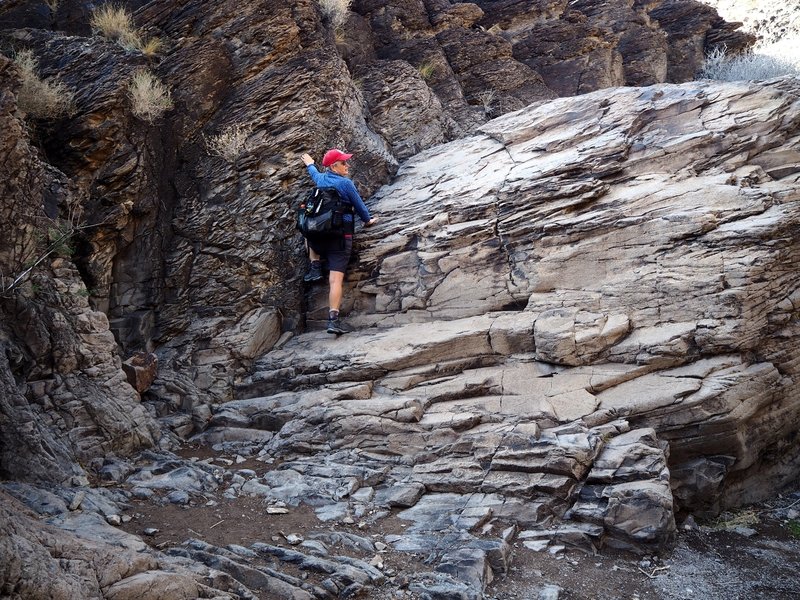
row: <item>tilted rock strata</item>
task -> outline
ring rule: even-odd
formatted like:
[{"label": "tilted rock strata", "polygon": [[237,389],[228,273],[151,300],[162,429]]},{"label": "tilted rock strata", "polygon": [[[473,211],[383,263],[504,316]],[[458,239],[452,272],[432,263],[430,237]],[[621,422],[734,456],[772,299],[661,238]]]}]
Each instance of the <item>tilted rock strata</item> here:
[{"label": "tilted rock strata", "polygon": [[[713,85],[706,83],[608,91],[525,109],[486,124],[481,134],[431,150],[404,165],[395,181],[372,199],[381,224],[358,233],[359,260],[350,277],[351,320],[362,329],[335,340],[321,331],[299,336],[260,360],[252,377],[238,390],[243,399],[217,408],[209,426],[257,427],[274,433],[267,447],[279,453],[319,453],[331,448],[357,448],[410,465],[428,493],[495,493],[541,507],[527,519],[540,524],[554,517],[608,528],[601,534],[583,532],[577,537],[636,547],[639,533],[651,541],[669,537],[673,508],[707,514],[775,490],[797,473],[797,355],[791,341],[798,328],[798,247],[793,233],[800,217],[797,145],[800,92],[796,81],[788,80],[766,84]],[[595,437],[578,455],[557,433],[566,426],[571,435]],[[640,513],[614,508],[617,501],[642,508]],[[647,442],[622,441],[629,430]],[[628,475],[626,462],[636,456],[637,467]],[[528,432],[514,443],[517,427]],[[613,482],[603,479],[613,464]],[[508,459],[504,444],[515,449]]]},{"label": "tilted rock strata", "polygon": [[[272,3],[224,2],[145,3],[133,17],[145,36],[162,38],[167,50],[150,59],[89,31],[90,5],[72,2],[55,5],[23,0],[0,8],[3,48],[32,48],[45,78],[57,77],[76,93],[73,117],[40,126],[47,155],[80,197],[85,222],[97,225],[84,231],[76,257],[94,305],[105,313],[126,357],[133,352],[159,350],[160,377],[147,396],[160,401],[159,414],[231,398],[231,384],[247,370],[253,353],[241,353],[233,331],[262,340],[252,348],[256,354],[269,348],[282,332],[303,326],[303,301],[297,274],[304,267],[303,245],[294,231],[292,209],[308,182],[296,157],[306,150],[318,157],[328,147],[341,145],[356,152],[355,175],[365,196],[390,179],[399,161],[436,144],[452,140],[497,115],[562,94],[582,93],[610,85],[650,83],[692,77],[711,38],[735,51],[750,39],[729,29],[713,12],[691,2],[674,3],[578,2],[557,1],[452,3],[446,0],[356,1],[345,28],[334,33],[315,0]],[[147,67],[169,87],[176,107],[153,126],[133,116],[126,88],[132,73]],[[232,160],[209,155],[208,140],[238,126],[249,132]],[[664,41],[674,38],[691,49],[676,54]]]},{"label": "tilted rock strata", "polygon": [[[440,557],[440,575],[461,572],[472,589],[503,569],[507,537],[477,542],[471,532],[497,518],[530,526],[526,536],[591,547],[611,544],[640,550],[660,547],[674,527],[664,439],[672,441],[672,483],[679,506],[704,509],[703,496],[724,502],[756,478],[773,486],[785,476],[768,458],[791,447],[797,411],[787,402],[795,374],[796,284],[792,268],[773,278],[776,265],[794,264],[796,252],[784,234],[792,228],[796,156],[787,137],[798,119],[785,105],[792,89],[690,96],[675,103],[672,90],[650,90],[626,117],[596,98],[539,107],[486,126],[482,135],[426,157],[470,176],[471,180],[428,172],[415,160],[390,192],[408,203],[408,213],[382,194],[374,207],[384,223],[365,243],[355,298],[362,324],[399,325],[334,342],[324,334],[305,336],[270,354],[240,396],[264,395],[211,410],[205,402],[232,398],[231,382],[299,319],[300,286],[288,283],[302,259],[302,246],[292,229],[292,202],[306,184],[294,155],[341,144],[357,151],[365,194],[390,177],[397,160],[483,123],[489,116],[555,95],[531,61],[539,50],[482,26],[477,5],[358,3],[353,34],[374,42],[365,52],[339,51],[312,0],[286,4],[186,3],[177,15],[169,4],[149,3],[136,19],[169,39],[170,53],[153,62],[99,37],[74,37],[43,30],[53,23],[73,34],[88,36],[87,13],[71,2],[40,19],[25,1],[0,8],[3,27],[15,27],[21,6],[30,30],[4,31],[3,46],[32,47],[47,78],[58,74],[77,94],[72,118],[36,125],[49,161],[33,149],[16,105],[17,76],[6,59],[0,57],[0,108],[4,137],[2,264],[15,276],[37,250],[36,227],[75,206],[85,217],[80,256],[49,259],[2,307],[2,475],[86,485],[82,465],[94,462],[99,476],[120,483],[130,469],[99,456],[155,445],[159,432],[122,373],[111,330],[128,350],[159,347],[163,368],[152,409],[183,436],[211,425],[202,435],[215,443],[243,444],[320,462],[330,447],[363,448],[370,472],[381,473],[379,501],[407,508],[419,532],[393,541],[400,548],[420,548],[448,514],[462,546]],[[702,18],[672,29],[686,36],[665,59],[660,44],[640,48],[632,40],[660,37],[641,13],[629,14],[630,30],[617,40],[587,1],[578,13],[554,11],[544,29],[570,62],[568,74],[549,73],[550,80],[572,83],[558,93],[579,93],[629,78],[688,77],[708,41],[724,41],[728,30]],[[146,589],[168,589],[187,596],[204,594],[194,579],[161,574],[148,553],[136,573],[97,574],[97,584],[59,572],[42,584],[52,595],[137,597]],[[153,128],[130,113],[126,81],[135,70],[148,65],[170,86],[178,109]],[[697,171],[723,198],[707,213],[694,207],[658,217],[678,224],[676,232],[642,244],[663,204],[692,195]],[[48,541],[52,531],[22,542],[15,531],[3,559],[30,547],[45,571],[53,545],[89,563],[109,550]],[[245,122],[254,129],[235,162],[208,156],[202,137]],[[705,262],[706,273],[726,275],[671,305],[682,288],[667,267]],[[628,277],[623,266],[599,263],[597,251],[618,248],[621,264],[648,255],[654,244],[664,253]],[[383,116],[413,106],[417,100],[429,109],[399,125]],[[592,38],[575,53],[558,42],[577,31]],[[404,190],[414,169],[425,179],[417,199]],[[14,528],[33,529],[15,507],[2,521]],[[630,197],[655,192],[649,204],[628,215]],[[144,497],[162,480],[130,478]],[[291,375],[307,394],[278,393]],[[361,483],[351,481],[330,498],[359,493]],[[698,240],[707,244],[688,257],[677,246]],[[743,243],[764,245],[755,256],[735,251]],[[61,529],[86,527],[88,520],[64,519]],[[282,489],[277,477],[248,490]],[[653,163],[682,177],[659,180]],[[285,469],[305,478],[308,470],[297,461]],[[695,310],[709,296],[718,301],[711,311]],[[687,128],[686,115],[699,115],[707,122]],[[404,91],[395,98],[383,92],[388,82]],[[596,247],[584,241],[596,235],[608,238]],[[701,161],[689,150],[704,143]],[[321,399],[317,384],[334,388]],[[369,568],[354,576],[370,582]],[[195,553],[184,565],[205,561]]]},{"label": "tilted rock strata", "polygon": [[[60,241],[61,228],[73,225],[55,220],[59,207],[66,208],[76,201],[71,186],[59,186],[59,173],[41,161],[40,155],[27,142],[12,93],[16,86],[11,63],[0,56],[0,77],[4,83],[0,97],[0,117],[5,135],[0,152],[3,158],[0,188],[3,218],[0,222],[0,254],[4,291],[0,296],[0,304],[4,317],[0,326],[2,381],[0,420],[4,442],[0,451],[0,471],[7,477],[59,482],[84,473],[78,463],[87,463],[93,458],[115,452],[128,453],[153,445],[160,436],[157,426],[142,407],[138,394],[128,385],[106,315],[89,307],[85,287],[74,264],[65,255],[69,241]],[[40,268],[28,278],[20,277],[37,260]]]}]

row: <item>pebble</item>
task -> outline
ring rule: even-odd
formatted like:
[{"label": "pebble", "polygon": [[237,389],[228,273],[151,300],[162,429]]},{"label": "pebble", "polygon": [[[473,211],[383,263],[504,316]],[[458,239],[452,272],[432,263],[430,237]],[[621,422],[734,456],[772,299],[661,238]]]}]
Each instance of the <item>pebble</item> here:
[{"label": "pebble", "polygon": [[143,530],[143,534],[149,536],[153,536],[157,534],[160,530],[156,528],[146,528]]},{"label": "pebble", "polygon": [[690,515],[683,521],[683,529],[689,531],[698,529],[698,525],[692,515]]},{"label": "pebble", "polygon": [[289,544],[294,546],[300,544],[304,541],[303,537],[296,534],[290,534],[288,535],[284,535],[284,537]]},{"label": "pebble", "polygon": [[732,529],[733,532],[748,538],[752,537],[757,535],[757,531],[751,528],[742,526],[737,526]]},{"label": "pebble", "polygon": [[114,526],[119,526],[121,523],[121,518],[119,515],[113,514],[111,515],[106,516],[106,521],[110,524]]},{"label": "pebble", "polygon": [[538,595],[538,600],[558,600],[559,597],[562,590],[559,586],[550,584],[543,586]]},{"label": "pebble", "polygon": [[265,510],[269,514],[286,514],[290,512],[287,508],[276,506],[270,506]]},{"label": "pebble", "polygon": [[189,494],[182,490],[176,490],[168,494],[167,499],[170,503],[175,504],[182,504],[184,505],[189,503]]},{"label": "pebble", "polygon": [[146,499],[151,498],[154,494],[153,490],[148,488],[140,487],[135,487],[131,490],[131,494],[134,498],[141,499]]}]

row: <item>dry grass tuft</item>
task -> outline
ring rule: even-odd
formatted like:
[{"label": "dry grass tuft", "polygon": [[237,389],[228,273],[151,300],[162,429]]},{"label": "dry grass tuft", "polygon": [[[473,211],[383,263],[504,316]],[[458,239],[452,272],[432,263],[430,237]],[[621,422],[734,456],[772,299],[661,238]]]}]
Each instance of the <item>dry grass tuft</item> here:
[{"label": "dry grass tuft", "polygon": [[162,40],[157,37],[149,38],[140,45],[139,49],[144,55],[149,57],[153,56],[157,54],[163,49],[164,45]]},{"label": "dry grass tuft", "polygon": [[173,107],[173,102],[168,88],[149,71],[143,69],[135,72],[128,86],[128,94],[131,101],[133,115],[151,123]]},{"label": "dry grass tuft", "polygon": [[18,93],[18,107],[28,115],[35,118],[54,118],[71,115],[74,111],[74,93],[64,84],[56,79],[45,81],[40,78],[38,72],[38,62],[31,50],[21,50],[14,56],[14,61],[20,72],[22,84]]},{"label": "dry grass tuft", "polygon": [[490,88],[482,91],[478,93],[475,97],[478,102],[483,108],[487,114],[491,113],[495,104],[496,96],[495,90]]},{"label": "dry grass tuft", "polygon": [[784,58],[760,52],[749,52],[744,54],[728,57],[725,47],[719,47],[709,53],[698,77],[702,79],[708,79],[725,81],[764,80],[789,75],[800,76],[800,65]]},{"label": "dry grass tuft", "polygon": [[208,137],[203,136],[209,154],[221,157],[229,162],[235,162],[238,158],[247,148],[247,140],[253,129],[251,125],[238,124],[229,126],[217,135]]},{"label": "dry grass tuft", "polygon": [[421,78],[426,81],[430,80],[436,71],[436,65],[431,62],[424,62],[418,67],[418,71]]},{"label": "dry grass tuft", "polygon": [[727,511],[721,514],[711,525],[716,529],[732,529],[738,527],[747,527],[759,524],[761,520],[758,513],[752,509],[744,509],[737,511]]},{"label": "dry grass tuft", "polygon": [[158,38],[146,38],[138,31],[134,25],[132,16],[126,8],[112,4],[104,4],[93,10],[90,22],[92,29],[107,38],[116,42],[126,50],[136,50],[148,56],[153,56],[163,48],[163,42]]},{"label": "dry grass tuft", "polygon": [[111,4],[104,4],[93,10],[90,22],[92,29],[100,33],[105,37],[118,43],[124,48],[129,49],[135,49],[140,41],[139,36],[133,23],[132,16],[124,7]]},{"label": "dry grass tuft", "polygon": [[351,4],[353,0],[318,0],[324,16],[328,19],[331,25],[335,30],[340,28],[346,23],[349,13]]}]

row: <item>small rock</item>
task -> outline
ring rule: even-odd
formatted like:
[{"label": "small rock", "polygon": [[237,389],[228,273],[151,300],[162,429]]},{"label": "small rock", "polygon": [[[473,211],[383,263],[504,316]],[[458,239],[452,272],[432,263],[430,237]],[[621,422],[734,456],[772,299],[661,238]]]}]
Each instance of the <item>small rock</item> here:
[{"label": "small rock", "polygon": [[290,512],[287,508],[276,506],[268,506],[266,510],[268,514],[286,514]]},{"label": "small rock", "polygon": [[388,545],[382,542],[375,542],[375,547],[377,551],[382,552],[386,551],[388,549]]},{"label": "small rock", "polygon": [[296,534],[283,535],[289,545],[297,545],[301,544],[304,540],[304,538]]},{"label": "small rock", "polygon": [[345,516],[342,520],[342,523],[347,524],[354,524],[355,522],[353,518],[349,516]]},{"label": "small rock", "polygon": [[129,523],[132,519],[133,518],[129,515],[122,515],[122,517],[121,518],[123,523]]},{"label": "small rock", "polygon": [[175,504],[180,504],[184,505],[189,503],[189,494],[182,490],[175,490],[168,494],[167,499],[170,503]]},{"label": "small rock", "polygon": [[150,527],[151,528],[146,528],[143,530],[143,534],[148,536],[152,536],[156,535],[160,530],[159,529]]},{"label": "small rock", "polygon": [[121,518],[119,515],[113,514],[111,515],[106,516],[106,521],[110,524],[114,526],[119,526],[121,523]]},{"label": "small rock", "polygon": [[560,586],[549,584],[547,584],[540,590],[538,596],[538,600],[558,600],[561,590]]},{"label": "small rock", "polygon": [[789,509],[787,512],[787,517],[790,519],[798,519],[800,516],[800,511],[796,509]]},{"label": "small rock", "polygon": [[549,540],[531,540],[523,542],[523,546],[531,550],[538,552],[544,551],[547,547],[549,543]]},{"label": "small rock", "polygon": [[370,562],[369,564],[379,569],[383,569],[384,564],[383,561],[379,555],[376,555]]},{"label": "small rock", "polygon": [[142,499],[142,500],[151,498],[154,494],[153,490],[148,488],[140,487],[134,487],[131,491],[132,496],[137,499]]},{"label": "small rock", "polygon": [[246,462],[247,459],[242,456],[238,454],[237,454],[235,458],[235,460],[236,464],[240,464],[244,462]]},{"label": "small rock", "polygon": [[689,531],[695,531],[699,528],[695,520],[691,514],[683,521],[683,529]]},{"label": "small rock", "polygon": [[308,549],[312,555],[326,557],[329,553],[327,547],[321,542],[317,540],[306,540],[301,543],[301,547]]},{"label": "small rock", "polygon": [[742,526],[739,526],[732,528],[732,532],[736,533],[745,537],[749,538],[757,535],[757,531],[751,528]]},{"label": "small rock", "polygon": [[78,491],[73,497],[69,505],[69,510],[74,511],[79,509],[86,495],[84,491]]}]

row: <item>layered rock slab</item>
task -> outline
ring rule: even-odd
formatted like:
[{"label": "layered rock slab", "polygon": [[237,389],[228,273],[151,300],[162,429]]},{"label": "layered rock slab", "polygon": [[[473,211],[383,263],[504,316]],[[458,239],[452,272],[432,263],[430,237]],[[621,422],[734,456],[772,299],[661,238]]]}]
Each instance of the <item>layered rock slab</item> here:
[{"label": "layered rock slab", "polygon": [[793,233],[800,217],[799,167],[788,158],[797,142],[800,89],[792,79],[761,84],[693,84],[615,90],[531,107],[487,123],[478,135],[428,151],[404,165],[395,181],[372,198],[382,223],[359,234],[359,259],[348,280],[351,319],[361,330],[337,339],[318,331],[299,336],[264,357],[237,392],[242,399],[219,408],[216,414],[249,427],[271,413],[271,452],[295,455],[349,447],[412,469],[403,476],[426,487],[419,503],[436,494],[499,494],[491,513],[530,527],[527,540],[648,548],[668,540],[676,509],[709,514],[740,502],[743,488],[754,499],[764,480],[777,487],[793,478],[799,458],[791,445],[798,432],[797,355],[789,340],[797,330],[798,246]]}]

